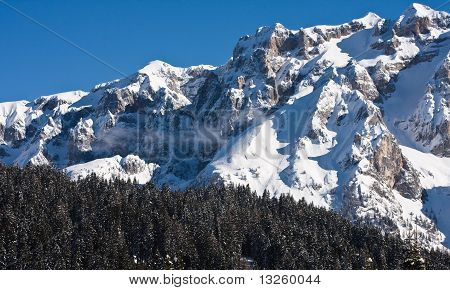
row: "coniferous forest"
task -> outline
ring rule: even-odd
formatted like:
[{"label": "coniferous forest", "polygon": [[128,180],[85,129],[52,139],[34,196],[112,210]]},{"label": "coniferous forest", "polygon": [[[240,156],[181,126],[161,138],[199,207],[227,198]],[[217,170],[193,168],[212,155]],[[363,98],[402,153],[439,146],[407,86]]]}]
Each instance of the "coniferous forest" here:
[{"label": "coniferous forest", "polygon": [[75,182],[71,181],[65,174],[48,167],[27,167],[23,168],[0,166],[0,268],[7,269],[280,269],[450,269],[450,256],[442,252],[424,250],[400,240],[397,236],[385,235],[371,227],[351,223],[334,213],[285,196],[275,199],[266,194],[258,196],[247,187],[227,187],[213,186],[188,190],[183,192],[172,192],[167,188],[158,188],[150,184],[144,186],[122,181],[107,182],[94,176]]}]

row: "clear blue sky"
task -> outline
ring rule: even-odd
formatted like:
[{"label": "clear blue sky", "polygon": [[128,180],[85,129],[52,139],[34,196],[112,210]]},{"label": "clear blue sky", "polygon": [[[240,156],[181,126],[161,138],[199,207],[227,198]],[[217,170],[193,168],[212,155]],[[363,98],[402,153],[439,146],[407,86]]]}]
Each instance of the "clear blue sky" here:
[{"label": "clear blue sky", "polygon": [[[93,59],[1,3],[6,2],[41,23],[95,55],[125,74],[131,74],[153,59],[160,59],[178,67],[200,64],[221,65],[228,59],[237,40],[241,35],[254,33],[257,27],[279,22],[292,29],[320,24],[339,24],[363,16],[370,10],[385,18],[396,18],[412,1],[385,0],[369,1],[277,0],[241,1],[199,1],[167,0],[155,1],[133,0],[122,1],[90,0],[65,1],[51,0],[0,0],[0,101],[26,99],[31,100],[38,96],[78,89],[89,90],[94,84],[122,77],[119,73]],[[450,4],[443,0],[420,2],[434,8],[449,11]]]}]

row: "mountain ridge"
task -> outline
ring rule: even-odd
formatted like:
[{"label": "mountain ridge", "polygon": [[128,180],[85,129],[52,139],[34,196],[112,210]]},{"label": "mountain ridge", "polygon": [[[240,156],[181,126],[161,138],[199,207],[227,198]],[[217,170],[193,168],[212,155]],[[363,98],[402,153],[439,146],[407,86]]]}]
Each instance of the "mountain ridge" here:
[{"label": "mountain ridge", "polygon": [[[278,23],[270,27],[259,27],[254,35],[245,35],[239,39],[228,62],[218,67],[203,65],[179,69],[161,61],[153,61],[129,77],[97,85],[89,92],[76,91],[42,97],[30,102],[0,103],[0,160],[7,164],[49,164],[64,170],[74,178],[86,176],[91,171],[109,178],[124,178],[140,176],[140,182],[152,181],[161,186],[167,184],[176,189],[215,182],[227,184],[247,184],[259,193],[268,190],[275,196],[287,194],[339,212],[350,220],[364,220],[388,232],[398,232],[405,238],[412,229],[418,229],[422,243],[428,247],[448,246],[449,227],[445,218],[450,208],[433,211],[437,204],[449,204],[450,177],[441,171],[450,172],[449,138],[450,36],[450,14],[413,3],[397,20],[386,20],[372,13],[344,24],[331,26],[323,25],[291,31]],[[431,165],[422,162],[424,154],[436,162]],[[427,205],[425,191],[431,201]]]}]

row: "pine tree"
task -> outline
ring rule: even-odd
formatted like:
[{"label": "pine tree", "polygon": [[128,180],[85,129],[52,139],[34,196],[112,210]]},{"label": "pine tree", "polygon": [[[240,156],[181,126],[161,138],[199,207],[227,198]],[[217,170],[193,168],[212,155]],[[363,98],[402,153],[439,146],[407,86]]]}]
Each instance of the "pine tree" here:
[{"label": "pine tree", "polygon": [[409,239],[410,243],[406,254],[406,258],[403,264],[403,268],[409,270],[424,270],[426,269],[425,264],[425,260],[422,255],[421,252],[418,242],[417,236],[418,234],[416,229],[413,234],[414,238]]}]

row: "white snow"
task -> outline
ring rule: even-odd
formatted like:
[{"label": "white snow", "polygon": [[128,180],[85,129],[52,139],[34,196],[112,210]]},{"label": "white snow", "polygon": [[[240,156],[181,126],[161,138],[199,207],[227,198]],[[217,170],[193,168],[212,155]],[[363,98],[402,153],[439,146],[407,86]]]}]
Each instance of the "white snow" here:
[{"label": "white snow", "polygon": [[427,195],[426,202],[422,205],[419,201],[413,202],[404,199],[403,206],[411,204],[410,211],[414,213],[414,215],[419,215],[422,211],[425,212],[428,217],[437,219],[437,228],[444,234],[446,238],[444,242],[445,246],[450,247],[450,172],[450,158],[438,157],[430,153],[424,153],[414,149],[405,146],[401,146],[401,149],[406,158],[410,160],[414,168],[419,172],[421,185],[426,189]]},{"label": "white snow", "polygon": [[365,16],[364,17],[357,19],[355,19],[351,22],[357,22],[361,23],[367,28],[373,28],[381,19],[377,14],[370,12]]},{"label": "white snow", "polygon": [[423,187],[427,189],[431,189],[435,187],[446,187],[450,186],[450,158],[440,157],[434,155],[430,153],[425,153],[406,146],[400,146],[402,152],[408,160],[410,160],[414,167],[420,174],[420,180]]},{"label": "white snow", "polygon": [[157,60],[151,62],[143,68],[138,71],[139,73],[144,74],[148,76],[150,86],[154,91],[158,91],[162,88],[167,88],[167,73],[171,73],[179,75],[182,73],[183,69],[174,67],[162,61]]},{"label": "white snow", "polygon": [[55,98],[69,105],[71,105],[77,102],[82,98],[88,94],[88,92],[80,91],[82,90],[78,90],[76,91],[72,91],[55,94],[46,96],[43,96],[37,99],[36,102],[40,102],[47,101],[51,99]]},{"label": "white snow", "polygon": [[450,248],[450,190],[450,186],[444,186],[440,187],[435,187],[427,191],[427,200],[424,205],[424,211],[432,218],[436,219],[436,223],[439,230],[444,233],[445,237],[446,237],[443,243],[447,248]]},{"label": "white snow", "polygon": [[448,13],[444,11],[436,11],[429,7],[428,6],[417,3],[413,3],[409,8],[407,8],[403,14],[403,18],[401,20],[402,23],[407,21],[414,17],[429,18],[434,18],[439,17],[442,15],[448,15]]},{"label": "white snow", "polygon": [[27,114],[31,109],[27,106],[29,102],[25,101],[19,101],[15,102],[8,102],[0,103],[0,124],[7,128],[19,122],[25,126]]},{"label": "white snow", "polygon": [[92,141],[95,137],[93,128],[93,120],[89,118],[84,120],[85,119],[81,118],[80,119],[76,126],[70,131],[72,136],[71,136],[77,147],[81,152],[85,152],[90,151],[92,150],[91,143]]},{"label": "white snow", "polygon": [[[150,181],[154,172],[158,166],[152,163],[146,163],[138,157],[134,155],[129,155],[123,158],[118,155],[114,156],[114,157],[98,159],[85,163],[74,165],[66,168],[65,171],[73,180],[84,178],[93,173],[94,173],[98,176],[107,180],[112,180],[116,178],[133,181],[135,180],[140,184],[144,184]],[[125,164],[131,160],[140,162],[138,163],[143,163],[141,167],[139,167],[140,172],[127,172]]]},{"label": "white snow", "polygon": [[[415,112],[422,98],[426,93],[428,84],[432,79],[438,65],[442,63],[447,56],[448,52],[448,48],[450,41],[444,36],[441,46],[447,46],[447,49],[440,49],[439,54],[430,61],[423,62],[413,65],[407,69],[400,71],[395,85],[396,91],[383,103],[384,114],[384,118],[391,132],[395,134],[401,144],[410,147],[423,150],[414,140],[414,137],[409,134],[406,131],[399,129],[398,123],[407,121]],[[448,31],[445,35],[450,35]]]}]

